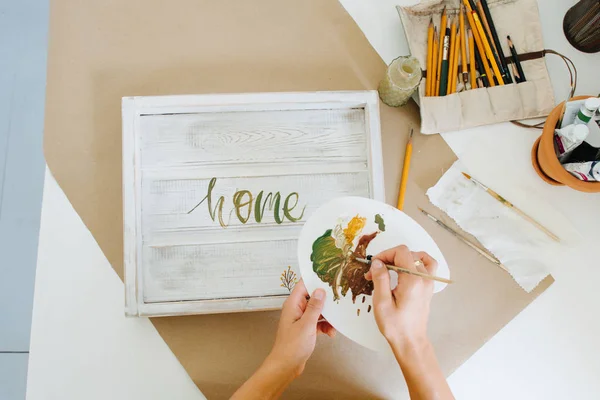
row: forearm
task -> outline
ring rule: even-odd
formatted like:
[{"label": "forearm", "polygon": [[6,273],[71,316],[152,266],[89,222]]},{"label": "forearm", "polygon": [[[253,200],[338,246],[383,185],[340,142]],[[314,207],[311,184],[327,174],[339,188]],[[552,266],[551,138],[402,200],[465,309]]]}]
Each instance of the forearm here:
[{"label": "forearm", "polygon": [[392,344],[392,348],[407,383],[411,400],[445,400],[454,399],[450,389],[437,361],[432,345],[427,339],[422,339],[409,342],[407,340],[397,344]]},{"label": "forearm", "polygon": [[257,371],[253,374],[251,378],[240,387],[232,397],[232,400],[266,400],[277,399],[287,387],[296,377],[296,372],[282,365],[268,356],[267,358]]}]

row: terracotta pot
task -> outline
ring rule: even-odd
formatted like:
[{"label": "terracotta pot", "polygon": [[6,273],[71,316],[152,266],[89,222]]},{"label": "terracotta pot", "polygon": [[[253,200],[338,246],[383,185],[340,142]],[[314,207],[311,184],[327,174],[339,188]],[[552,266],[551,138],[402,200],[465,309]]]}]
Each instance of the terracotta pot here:
[{"label": "terracotta pot", "polygon": [[[585,182],[578,179],[565,170],[557,158],[554,146],[554,131],[562,110],[562,102],[551,112],[547,119],[543,129],[542,134],[534,144],[532,150],[532,164],[540,177],[549,184],[558,185],[566,185],[576,190],[584,192],[600,192],[600,182]],[[578,96],[573,98],[573,100],[578,100],[587,98],[592,96]]]},{"label": "terracotta pot", "polygon": [[532,155],[531,153],[532,163],[533,167],[537,174],[547,183],[551,185],[560,186],[564,186],[564,184],[556,181],[545,174],[541,169],[539,163],[537,154],[540,141],[542,137],[539,137],[535,142],[532,148]]}]

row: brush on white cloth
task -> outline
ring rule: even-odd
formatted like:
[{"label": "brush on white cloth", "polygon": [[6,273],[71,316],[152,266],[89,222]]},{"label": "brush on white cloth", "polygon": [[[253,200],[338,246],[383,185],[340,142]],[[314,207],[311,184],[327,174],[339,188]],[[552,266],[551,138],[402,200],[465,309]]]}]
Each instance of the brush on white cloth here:
[{"label": "brush on white cloth", "polygon": [[[551,272],[549,266],[553,254],[560,250],[561,246],[515,212],[491,196],[486,191],[463,176],[462,171],[467,172],[458,160],[427,193],[431,202],[449,215],[465,231],[471,234],[503,264],[518,284],[529,293]],[[527,208],[522,204],[522,209],[530,209],[537,206],[533,200]],[[562,232],[556,229],[555,233],[560,237]],[[486,183],[493,188],[493,183]]]}]

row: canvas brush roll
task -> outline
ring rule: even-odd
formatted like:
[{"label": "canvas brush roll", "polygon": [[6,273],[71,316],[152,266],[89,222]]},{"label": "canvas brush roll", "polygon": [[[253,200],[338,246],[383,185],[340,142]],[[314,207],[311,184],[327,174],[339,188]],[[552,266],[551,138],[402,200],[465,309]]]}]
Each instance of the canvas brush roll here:
[{"label": "canvas brush roll", "polygon": [[[440,133],[508,121],[547,116],[554,106],[553,90],[544,59],[545,55],[538,8],[536,0],[487,0],[499,38],[502,44],[502,51],[505,56],[511,55],[506,38],[509,34],[517,50],[527,81],[518,84],[514,83],[491,87],[466,90],[445,96],[433,97],[425,97],[426,79],[422,80],[419,86],[419,98],[422,123],[421,132],[427,134]],[[402,21],[411,53],[425,68],[427,55],[427,30],[431,17],[438,28],[442,11],[445,6],[449,21],[457,17],[462,0],[426,1],[412,7],[397,7]]]}]

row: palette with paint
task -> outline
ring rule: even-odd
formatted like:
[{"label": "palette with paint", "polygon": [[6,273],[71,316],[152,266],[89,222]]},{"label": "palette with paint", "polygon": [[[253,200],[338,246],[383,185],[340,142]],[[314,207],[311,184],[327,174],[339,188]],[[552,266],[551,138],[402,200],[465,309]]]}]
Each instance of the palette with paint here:
[{"label": "palette with paint", "polygon": [[[328,202],[316,210],[304,225],[298,243],[298,253],[300,272],[309,293],[320,287],[327,291],[326,301],[322,314],[338,331],[359,344],[374,350],[383,350],[389,347],[377,327],[373,313],[372,294],[374,285],[363,277],[370,267],[355,260],[402,244],[407,245],[412,251],[425,251],[438,261],[437,276],[449,278],[448,266],[440,250],[433,240],[418,223],[401,211],[387,204],[366,198],[356,197],[341,197]],[[440,292],[446,285],[442,283],[435,281],[435,292]],[[391,272],[393,285],[397,280],[395,272]]]}]

